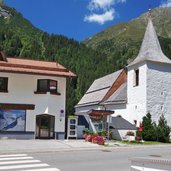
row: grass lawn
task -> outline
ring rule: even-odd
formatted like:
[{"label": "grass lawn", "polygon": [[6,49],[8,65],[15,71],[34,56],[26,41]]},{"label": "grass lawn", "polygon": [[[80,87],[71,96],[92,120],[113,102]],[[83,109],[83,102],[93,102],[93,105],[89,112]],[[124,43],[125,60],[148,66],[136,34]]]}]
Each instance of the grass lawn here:
[{"label": "grass lawn", "polygon": [[160,145],[161,144],[162,145],[167,144],[171,144],[171,140],[169,143],[165,143],[153,141],[141,141],[143,142],[139,141],[140,142],[134,141],[123,141],[111,140],[111,142],[117,143],[121,143],[131,145],[135,145],[133,144],[139,145],[137,144],[142,145],[140,144],[145,145]]}]

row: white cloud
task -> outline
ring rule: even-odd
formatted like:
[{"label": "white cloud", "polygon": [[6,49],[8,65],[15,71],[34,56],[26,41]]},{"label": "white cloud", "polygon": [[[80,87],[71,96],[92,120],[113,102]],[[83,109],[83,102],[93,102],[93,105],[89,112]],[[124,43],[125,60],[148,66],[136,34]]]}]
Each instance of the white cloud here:
[{"label": "white cloud", "polygon": [[84,21],[89,22],[94,22],[99,24],[103,24],[108,21],[112,21],[115,17],[115,12],[114,5],[118,3],[123,3],[127,1],[125,0],[89,0],[88,9],[90,13],[90,14],[85,16]]},{"label": "white cloud", "polygon": [[171,0],[165,0],[167,1],[163,1],[161,5],[161,7],[171,7]]},{"label": "white cloud", "polygon": [[101,9],[99,8],[104,9],[110,8],[114,3],[114,0],[91,0],[88,6],[88,9],[90,10]]},{"label": "white cloud", "polygon": [[112,21],[114,18],[114,13],[115,13],[113,9],[109,10],[111,11],[107,11],[102,14],[97,14],[93,13],[92,15],[86,16],[85,15],[84,21],[90,22],[94,22],[102,25],[103,24],[107,21]]}]

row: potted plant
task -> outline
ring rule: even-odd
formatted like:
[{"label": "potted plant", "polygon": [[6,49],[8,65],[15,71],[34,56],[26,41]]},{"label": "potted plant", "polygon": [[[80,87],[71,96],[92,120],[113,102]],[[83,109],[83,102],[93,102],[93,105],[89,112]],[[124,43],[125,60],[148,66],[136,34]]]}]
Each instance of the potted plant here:
[{"label": "potted plant", "polygon": [[97,143],[100,145],[104,145],[105,143],[105,137],[101,136],[97,136]]},{"label": "potted plant", "polygon": [[87,142],[87,138],[89,134],[89,132],[88,128],[85,128],[83,131],[83,137]]},{"label": "potted plant", "polygon": [[128,131],[126,134],[126,136],[128,141],[135,141],[135,133],[132,131]]}]

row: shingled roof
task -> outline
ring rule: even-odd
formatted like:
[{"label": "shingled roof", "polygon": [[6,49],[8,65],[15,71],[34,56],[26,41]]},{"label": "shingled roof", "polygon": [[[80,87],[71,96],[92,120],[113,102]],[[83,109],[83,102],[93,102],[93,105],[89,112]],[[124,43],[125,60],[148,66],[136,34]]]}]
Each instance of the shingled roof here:
[{"label": "shingled roof", "polygon": [[4,72],[17,73],[25,74],[44,75],[52,76],[71,77],[75,77],[76,75],[70,71],[60,64],[56,62],[42,61],[28,59],[24,59],[18,58],[6,57],[1,51],[0,54],[0,72]]},{"label": "shingled roof", "polygon": [[109,98],[102,103],[105,104],[113,104],[114,102],[114,104],[118,103],[116,104],[126,103],[127,101],[127,82],[123,83]]},{"label": "shingled roof", "polygon": [[149,17],[148,23],[144,37],[140,50],[138,55],[134,60],[133,62],[128,65],[129,66],[131,66],[139,63],[145,61],[150,61],[164,63],[171,64],[171,60],[164,55],[161,48],[157,35],[152,22],[151,17]]},{"label": "shingled roof", "polygon": [[[75,107],[77,107],[87,105],[99,104],[104,98],[111,89],[115,82],[117,82],[117,79],[121,76],[123,72],[126,72],[123,69],[118,71],[117,71],[113,73],[100,78],[95,80],[93,83],[82,98],[79,102]],[[124,96],[126,96],[125,94]],[[117,90],[116,91],[117,93]]]}]

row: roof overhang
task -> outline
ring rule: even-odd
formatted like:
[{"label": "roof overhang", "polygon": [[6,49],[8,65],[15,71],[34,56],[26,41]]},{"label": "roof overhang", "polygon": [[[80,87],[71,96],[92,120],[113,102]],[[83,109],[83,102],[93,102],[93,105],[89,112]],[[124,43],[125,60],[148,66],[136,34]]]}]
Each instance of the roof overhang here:
[{"label": "roof overhang", "polygon": [[121,100],[119,101],[106,101],[102,103],[99,104],[106,105],[114,105],[127,104],[127,100]]},{"label": "roof overhang", "polygon": [[158,61],[152,60],[148,60],[150,59],[146,60],[148,59],[144,60],[143,60],[136,63],[129,63],[131,64],[127,65],[127,69],[129,67],[134,67],[132,66],[138,65],[149,62],[161,64],[167,65],[171,65],[171,63],[167,62]]}]

